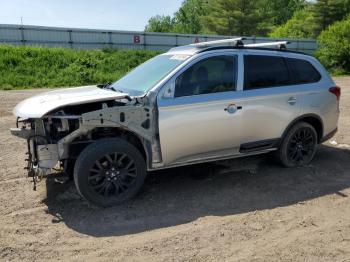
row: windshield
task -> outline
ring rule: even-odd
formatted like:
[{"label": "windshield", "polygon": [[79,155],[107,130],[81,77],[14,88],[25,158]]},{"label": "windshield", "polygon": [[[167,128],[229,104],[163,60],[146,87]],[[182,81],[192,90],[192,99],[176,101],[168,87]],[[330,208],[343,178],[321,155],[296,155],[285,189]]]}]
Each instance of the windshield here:
[{"label": "windshield", "polygon": [[120,79],[111,85],[111,88],[115,90],[127,93],[131,95],[140,95],[151,89],[153,87],[169,73],[179,65],[190,56],[186,55],[160,55],[151,59],[140,65]]}]

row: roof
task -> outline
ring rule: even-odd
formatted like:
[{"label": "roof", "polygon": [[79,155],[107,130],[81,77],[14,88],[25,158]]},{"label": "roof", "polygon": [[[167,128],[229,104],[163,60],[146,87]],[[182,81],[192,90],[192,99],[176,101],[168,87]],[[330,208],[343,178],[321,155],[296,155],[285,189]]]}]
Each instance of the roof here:
[{"label": "roof", "polygon": [[185,46],[181,46],[175,47],[170,49],[167,53],[176,54],[184,54],[193,55],[199,53],[199,52],[204,50],[205,48],[195,46],[187,45]]}]

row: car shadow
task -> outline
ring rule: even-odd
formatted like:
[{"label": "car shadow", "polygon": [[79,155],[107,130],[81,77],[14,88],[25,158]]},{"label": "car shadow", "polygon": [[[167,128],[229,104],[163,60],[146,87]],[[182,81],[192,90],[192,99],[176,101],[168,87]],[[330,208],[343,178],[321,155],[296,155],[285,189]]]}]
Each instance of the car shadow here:
[{"label": "car shadow", "polygon": [[73,182],[62,185],[53,183],[52,179],[47,179],[47,196],[44,202],[48,207],[47,212],[53,216],[52,223],[65,223],[69,228],[84,234],[97,237],[127,235],[193,222],[201,217],[210,216],[226,216],[291,205],[330,194],[336,194],[340,197],[348,197],[342,190],[350,187],[350,150],[321,145],[314,160],[310,166],[297,168],[285,168],[280,166],[271,155],[265,155],[231,160],[154,172],[149,175],[142,190],[136,198],[120,206],[109,208],[100,208],[91,206],[78,195]]}]

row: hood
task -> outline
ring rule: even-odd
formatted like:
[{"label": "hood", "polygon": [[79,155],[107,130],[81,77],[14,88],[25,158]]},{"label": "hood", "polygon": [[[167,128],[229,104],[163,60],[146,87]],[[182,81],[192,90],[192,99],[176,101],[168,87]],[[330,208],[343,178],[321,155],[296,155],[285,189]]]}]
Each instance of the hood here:
[{"label": "hood", "polygon": [[110,90],[98,88],[97,86],[88,86],[82,87],[60,89],[53,91],[43,93],[32,97],[22,101],[14,108],[13,112],[15,116],[23,118],[40,118],[49,112],[55,109],[70,105],[84,104],[92,102],[103,101],[113,99],[122,98],[126,95],[123,93],[117,92]]}]

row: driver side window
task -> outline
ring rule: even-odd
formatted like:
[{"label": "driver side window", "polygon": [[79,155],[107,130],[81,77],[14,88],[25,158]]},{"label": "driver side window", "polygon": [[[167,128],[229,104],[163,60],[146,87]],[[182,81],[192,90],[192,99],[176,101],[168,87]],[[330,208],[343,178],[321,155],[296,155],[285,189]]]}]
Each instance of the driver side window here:
[{"label": "driver side window", "polygon": [[174,96],[177,97],[189,96],[223,92],[234,91],[236,90],[237,72],[237,56],[229,56],[224,55],[212,57],[202,60],[189,68],[178,77],[175,82],[175,92]]}]

